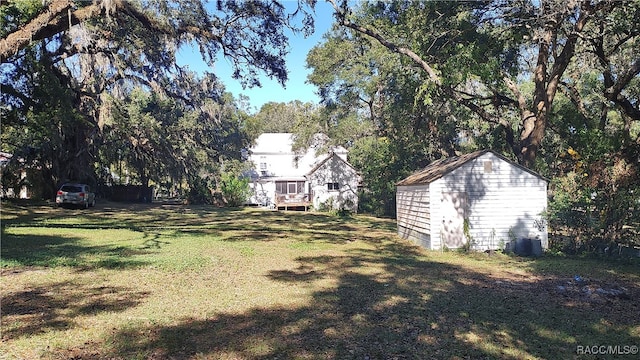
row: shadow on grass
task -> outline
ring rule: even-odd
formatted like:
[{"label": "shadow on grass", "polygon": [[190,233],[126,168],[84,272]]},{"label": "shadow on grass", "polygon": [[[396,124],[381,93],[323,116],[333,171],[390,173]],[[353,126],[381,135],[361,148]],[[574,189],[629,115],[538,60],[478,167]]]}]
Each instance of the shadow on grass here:
[{"label": "shadow on grass", "polygon": [[[636,345],[640,340],[638,325],[639,304],[634,300],[610,299],[600,302],[565,297],[555,292],[555,282],[562,279],[551,278],[538,283],[525,278],[504,283],[486,274],[463,267],[430,259],[413,247],[387,242],[376,244],[376,250],[355,250],[343,256],[308,256],[298,258],[298,269],[273,271],[268,275],[272,280],[301,286],[320,279],[337,279],[337,286],[316,291],[309,305],[290,308],[281,307],[257,308],[241,314],[221,314],[205,319],[185,319],[179,324],[161,327],[153,326],[128,327],[114,334],[109,341],[114,347],[113,352],[102,355],[117,358],[149,357],[185,359],[195,357],[262,359],[284,358],[343,359],[466,358],[575,358],[577,346],[610,345]],[[635,287],[632,298],[638,295]]]},{"label": "shadow on grass", "polygon": [[92,246],[81,244],[81,239],[67,236],[35,235],[23,235],[9,234],[2,230],[2,247],[0,251],[2,262],[6,266],[13,267],[36,266],[48,267],[67,266],[76,268],[80,270],[89,270],[97,268],[122,269],[139,267],[145,265],[145,262],[133,259],[137,255],[145,254],[145,250],[135,250],[130,247],[122,246]]},{"label": "shadow on grass", "polygon": [[[93,268],[131,268],[145,265],[134,256],[160,250],[169,243],[166,239],[188,234],[213,236],[225,241],[271,241],[283,238],[294,238],[298,241],[342,244],[357,240],[372,241],[376,238],[359,231],[363,226],[373,229],[377,227],[375,219],[365,218],[341,218],[327,214],[233,209],[220,209],[207,206],[172,206],[133,204],[127,207],[120,204],[104,204],[95,209],[85,210],[70,210],[55,208],[49,206],[15,207],[8,211],[16,217],[2,223],[2,263],[6,266],[68,266],[89,270]],[[32,227],[78,229],[94,229],[98,231],[125,229],[145,234],[139,248],[90,245],[82,244],[80,239],[69,236],[19,235],[7,234],[6,229],[15,227]]]},{"label": "shadow on grass", "polygon": [[[2,227],[35,227],[106,230],[113,229],[124,229],[144,233],[148,241],[142,248],[159,248],[163,243],[154,240],[159,239],[158,233],[169,231],[219,236],[228,241],[267,240],[274,235],[288,236],[298,234],[310,235],[315,238],[334,239],[338,242],[355,240],[351,238],[345,238],[344,234],[365,228],[374,231],[395,231],[395,223],[387,219],[383,220],[365,216],[339,217],[324,213],[268,211],[259,209],[228,209],[209,206],[193,206],[177,205],[104,203],[88,210],[71,210],[55,208],[48,206],[18,207],[14,206],[3,212]],[[329,228],[331,232],[319,233]]]},{"label": "shadow on grass", "polygon": [[[546,259],[529,261],[527,268],[535,279],[520,276],[506,281],[495,279],[489,270],[479,271],[470,266],[456,265],[428,255],[405,243],[387,241],[392,222],[380,222],[364,217],[343,219],[321,214],[218,210],[202,207],[186,207],[167,209],[149,207],[136,218],[118,220],[118,216],[127,217],[116,209],[86,215],[89,224],[120,224],[145,231],[145,247],[150,250],[162,247],[162,237],[154,229],[164,227],[162,221],[171,225],[170,232],[177,236],[186,232],[200,232],[232,241],[262,241],[278,236],[296,235],[305,241],[321,241],[338,244],[357,240],[367,244],[367,250],[358,247],[333,254],[299,256],[297,268],[272,270],[266,276],[272,281],[303,287],[322,282],[306,305],[257,308],[241,313],[220,313],[208,318],[179,319],[173,325],[129,324],[114,330],[96,355],[96,344],[87,344],[86,356],[79,354],[77,358],[233,358],[256,359],[292,358],[333,359],[470,358],[574,358],[577,346],[636,345],[640,342],[638,277],[628,276],[629,299],[605,298],[594,301],[557,292],[556,287],[581,268],[579,264],[560,270]],[[38,324],[51,328],[73,327],[73,315],[119,310],[135,304],[147,294],[137,294],[134,289],[80,287],[79,296],[66,288],[77,284],[59,284],[8,295],[9,311],[15,316],[32,316],[26,325],[9,330],[14,337],[38,331]],[[79,267],[113,261],[120,266],[137,266],[129,257],[131,249],[80,246],[79,239],[11,236],[7,250],[4,233],[2,256],[25,265],[52,264],[80,259]],[[88,256],[100,260],[81,263]],[[386,231],[385,235],[373,235],[377,230]],[[3,298],[3,312],[8,301]]]},{"label": "shadow on grass", "polygon": [[62,330],[75,326],[75,317],[85,315],[93,315],[104,312],[114,312],[123,311],[140,303],[148,294],[129,288],[105,286],[94,286],[69,282],[60,282],[42,287],[38,287],[4,295],[2,301],[2,315],[4,319],[13,319],[12,323],[4,322],[2,336],[3,340],[16,339],[46,332],[53,329]]},{"label": "shadow on grass", "polygon": [[[266,227],[295,229],[314,228],[325,225],[338,226],[345,226],[344,230],[350,230],[349,222],[353,222],[353,219],[336,217],[320,213],[286,212],[269,211],[258,209],[232,209],[203,206],[144,204],[129,204],[110,203],[98,205],[94,208],[86,210],[69,210],[46,206],[22,207],[12,206],[2,212],[2,227],[49,227],[91,229],[127,229],[140,232],[157,230],[172,229],[176,230],[194,228],[204,228],[222,231],[237,230],[253,230],[258,231]],[[372,226],[376,226],[375,221],[371,221]]]}]

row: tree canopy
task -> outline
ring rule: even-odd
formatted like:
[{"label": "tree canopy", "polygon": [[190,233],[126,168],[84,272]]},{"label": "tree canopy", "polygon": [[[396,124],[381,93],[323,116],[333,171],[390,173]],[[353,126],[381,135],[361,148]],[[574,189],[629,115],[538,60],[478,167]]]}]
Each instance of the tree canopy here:
[{"label": "tree canopy", "polygon": [[[602,74],[604,81],[601,93],[609,107],[613,107],[630,120],[638,121],[637,80],[640,68],[636,49],[639,29],[636,17],[640,4],[636,1],[611,2],[607,1],[542,1],[420,2],[365,2],[354,12],[347,2],[337,3],[331,0],[334,5],[339,24],[386,47],[389,51],[402,55],[423,73],[422,96],[425,101],[442,96],[471,111],[483,121],[495,124],[503,129],[507,143],[520,161],[533,168],[553,111],[553,103],[559,91],[574,95],[573,100],[580,103],[575,87],[577,80],[570,67],[578,62],[584,63]],[[533,86],[530,92],[522,88],[522,76],[528,76]],[[511,124],[508,119],[514,116],[516,120]]]},{"label": "tree canopy", "polygon": [[556,231],[569,231],[578,234],[571,246],[577,249],[608,241],[624,242],[636,238],[639,225],[636,221],[640,170],[640,91],[638,1],[483,1],[463,2],[393,1],[339,2],[331,0],[336,12],[336,25],[323,43],[314,48],[306,59],[313,71],[308,80],[317,86],[325,106],[338,116],[333,128],[350,129],[345,123],[367,123],[369,132],[340,134],[341,138],[351,138],[351,161],[363,171],[366,185],[378,211],[393,215],[393,184],[409,173],[436,159],[480,148],[497,150],[517,161],[552,178],[550,207],[547,216]]},{"label": "tree canopy", "polygon": [[432,161],[479,148],[491,148],[552,179],[547,219],[556,231],[575,234],[569,247],[591,249],[606,242],[629,242],[639,234],[640,157],[640,1],[558,0],[412,1],[328,1],[334,6],[334,27],[308,55],[309,82],[317,87],[322,104],[268,103],[256,115],[248,115],[212,72],[196,73],[176,64],[176,53],[183,47],[196,47],[204,61],[212,67],[221,56],[231,61],[234,78],[245,86],[260,86],[259,73],[286,82],[287,31],[307,33],[313,29],[314,0],[299,0],[292,13],[279,1],[119,0],[76,1],[68,0],[16,0],[0,3],[0,64],[2,148],[39,172],[29,180],[40,185],[44,197],[51,196],[58,182],[71,179],[103,184],[127,176],[141,184],[186,184],[194,198],[203,198],[222,181],[223,172],[228,185],[241,150],[262,132],[295,132],[298,148],[309,144],[317,132],[325,134],[332,144],[351,149],[350,161],[360,169],[366,185],[362,204],[378,214],[394,215],[394,182]]},{"label": "tree canopy", "polygon": [[[137,168],[139,182],[145,183],[151,178],[148,169],[194,171],[185,160],[188,146],[202,149],[211,163],[228,157],[239,157],[240,149],[246,146],[244,118],[241,111],[225,93],[224,86],[211,71],[198,74],[176,64],[176,53],[183,47],[196,47],[205,62],[212,66],[220,56],[227,58],[233,66],[233,78],[247,86],[260,86],[258,75],[262,73],[283,83],[288,79],[284,57],[288,50],[287,30],[308,33],[313,29],[312,6],[315,1],[300,1],[295,11],[290,14],[282,3],[275,1],[217,1],[213,3],[191,0],[169,1],[128,1],[16,0],[0,4],[0,78],[2,89],[3,150],[46,170],[41,173],[46,193],[51,194],[57,183],[71,179],[96,183],[115,158],[115,149],[103,146],[119,146],[120,160],[127,153],[131,168]],[[182,155],[177,155],[177,147],[182,147]],[[193,137],[183,135],[190,130]],[[231,128],[237,135],[230,136]]]}]

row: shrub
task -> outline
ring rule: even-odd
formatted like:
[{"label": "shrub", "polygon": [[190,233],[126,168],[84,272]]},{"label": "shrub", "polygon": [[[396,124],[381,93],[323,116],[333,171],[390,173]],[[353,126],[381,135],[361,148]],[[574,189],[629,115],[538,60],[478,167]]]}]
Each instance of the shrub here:
[{"label": "shrub", "polygon": [[356,205],[349,199],[344,200],[341,204],[338,200],[337,202],[333,197],[329,197],[325,202],[319,204],[318,211],[327,212],[332,215],[343,217],[347,217],[351,215],[353,206]]},{"label": "shrub", "polygon": [[189,184],[190,185],[188,194],[187,199],[190,204],[212,204],[213,202],[212,194],[211,189],[206,180],[200,177],[197,177],[190,179]]},{"label": "shrub", "polygon": [[228,172],[221,175],[221,184],[220,189],[224,200],[227,206],[232,207],[238,207],[243,205],[249,197],[251,192],[249,185],[249,179],[245,177],[240,177]]}]

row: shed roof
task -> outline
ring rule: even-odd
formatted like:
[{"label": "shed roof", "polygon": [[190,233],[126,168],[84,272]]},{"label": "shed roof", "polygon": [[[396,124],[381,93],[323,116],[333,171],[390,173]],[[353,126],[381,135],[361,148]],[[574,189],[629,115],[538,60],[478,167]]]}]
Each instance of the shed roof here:
[{"label": "shed roof", "polygon": [[407,185],[426,184],[438,179],[466,163],[471,160],[475,159],[487,153],[491,153],[503,160],[513,165],[518,167],[535,176],[548,181],[547,179],[533,171],[523,166],[508,159],[502,155],[491,150],[480,150],[475,152],[453,157],[438,160],[433,162],[423,169],[418,171],[397,183],[400,186]]}]

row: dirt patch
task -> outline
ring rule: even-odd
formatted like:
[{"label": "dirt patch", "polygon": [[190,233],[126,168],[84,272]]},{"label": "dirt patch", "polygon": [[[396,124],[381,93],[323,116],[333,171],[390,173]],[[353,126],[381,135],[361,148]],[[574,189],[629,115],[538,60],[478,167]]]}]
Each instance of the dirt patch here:
[{"label": "dirt patch", "polygon": [[615,308],[628,312],[628,306],[637,306],[637,300],[640,294],[640,289],[636,284],[628,282],[614,282],[598,279],[588,279],[580,277],[570,278],[539,278],[534,281],[514,281],[510,279],[495,280],[490,286],[498,291],[515,292],[526,292],[533,296],[546,298],[567,306],[590,306],[607,305],[611,311]]}]

